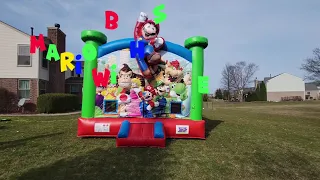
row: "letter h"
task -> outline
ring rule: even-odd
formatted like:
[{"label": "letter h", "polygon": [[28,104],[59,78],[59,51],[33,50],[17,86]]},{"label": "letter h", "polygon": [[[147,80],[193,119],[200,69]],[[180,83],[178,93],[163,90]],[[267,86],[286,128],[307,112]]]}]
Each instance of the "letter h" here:
[{"label": "letter h", "polygon": [[143,59],[144,57],[144,52],[145,42],[141,41],[131,41],[130,44],[130,54],[131,58],[136,58],[138,54],[138,57]]}]

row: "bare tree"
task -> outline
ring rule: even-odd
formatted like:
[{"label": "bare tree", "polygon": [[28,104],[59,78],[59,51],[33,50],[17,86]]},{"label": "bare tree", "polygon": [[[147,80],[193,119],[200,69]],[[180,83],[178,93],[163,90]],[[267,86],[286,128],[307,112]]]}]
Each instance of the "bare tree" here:
[{"label": "bare tree", "polygon": [[306,78],[306,79],[311,80],[320,81],[320,49],[318,48],[317,48],[313,50],[314,57],[312,58],[308,58],[304,60],[305,62],[304,64],[303,62],[301,69],[306,71],[308,74]]},{"label": "bare tree", "polygon": [[227,64],[225,68],[222,72],[222,79],[221,81],[223,85],[226,89],[233,90],[239,95],[239,99],[242,100],[242,93],[245,87],[247,87],[253,80],[254,75],[258,69],[258,67],[256,64],[252,63],[247,64],[246,62],[242,61],[238,62],[234,65]]},{"label": "bare tree", "polygon": [[231,75],[234,68],[234,66],[229,64],[228,62],[225,66],[225,67],[222,72],[221,85],[222,83],[223,88],[229,92],[228,95],[227,99],[230,100],[230,91],[232,90],[231,87]]}]

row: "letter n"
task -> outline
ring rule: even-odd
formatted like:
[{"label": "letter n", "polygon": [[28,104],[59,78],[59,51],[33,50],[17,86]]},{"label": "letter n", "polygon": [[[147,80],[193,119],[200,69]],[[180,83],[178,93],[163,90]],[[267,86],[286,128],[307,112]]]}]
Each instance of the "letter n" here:
[{"label": "letter n", "polygon": [[46,48],[44,40],[43,34],[40,34],[37,40],[36,36],[31,36],[30,39],[30,53],[35,53],[36,49],[37,48],[39,47],[41,51],[45,51],[46,49]]}]

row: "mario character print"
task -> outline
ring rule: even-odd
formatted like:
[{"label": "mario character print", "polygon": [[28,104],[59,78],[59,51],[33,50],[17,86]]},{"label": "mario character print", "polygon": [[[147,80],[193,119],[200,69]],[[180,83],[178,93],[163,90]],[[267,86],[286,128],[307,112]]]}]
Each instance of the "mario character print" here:
[{"label": "mario character print", "polygon": [[154,102],[153,100],[156,95],[156,91],[152,86],[148,85],[145,88],[144,93],[143,91],[142,102],[140,104],[140,110],[142,115],[146,118],[150,118],[154,117],[153,112],[152,114],[152,109],[159,106],[159,102]]},{"label": "mario character print", "polygon": [[145,48],[145,55],[144,59],[137,58],[138,62],[139,65],[143,75],[148,79],[150,79],[154,76],[151,76],[156,72],[158,68],[158,64],[165,64],[165,63],[161,58],[161,54],[158,52],[161,50],[165,43],[165,41],[163,37],[159,37],[158,35],[160,31],[160,27],[159,24],[154,24],[156,23],[152,20],[148,19],[148,15],[146,13],[142,12],[141,12],[134,29],[134,38],[137,40],[142,40],[147,42],[148,44]]}]

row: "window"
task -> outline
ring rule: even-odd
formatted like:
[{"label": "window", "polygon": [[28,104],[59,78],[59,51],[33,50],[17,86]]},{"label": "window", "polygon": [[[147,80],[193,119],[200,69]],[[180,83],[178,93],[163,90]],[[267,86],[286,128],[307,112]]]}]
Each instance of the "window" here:
[{"label": "window", "polygon": [[180,102],[171,102],[171,105],[170,110],[171,114],[181,114],[182,108],[182,103]]},{"label": "window", "polygon": [[47,51],[43,51],[42,54],[42,67],[47,69],[48,67],[48,63],[50,62],[46,59],[47,53]]},{"label": "window", "polygon": [[[73,71],[69,70],[71,71],[71,77],[74,77],[75,75],[75,67]],[[70,62],[76,67],[76,65],[75,61]]]},{"label": "window", "polygon": [[81,92],[82,86],[83,85],[77,84],[73,84],[71,85],[70,86],[70,93],[73,94],[79,94]]},{"label": "window", "polygon": [[117,100],[104,100],[104,105],[103,103],[104,108],[103,109],[105,114],[117,114],[117,107],[118,105]]},{"label": "window", "polygon": [[18,66],[31,66],[31,61],[30,50],[30,46],[28,45],[18,45]]},{"label": "window", "polygon": [[41,94],[45,94],[46,92],[46,81],[42,80],[40,80],[39,83],[39,92],[40,96]]},{"label": "window", "polygon": [[18,85],[19,96],[20,100],[22,98],[30,99],[30,80],[19,80]]}]

